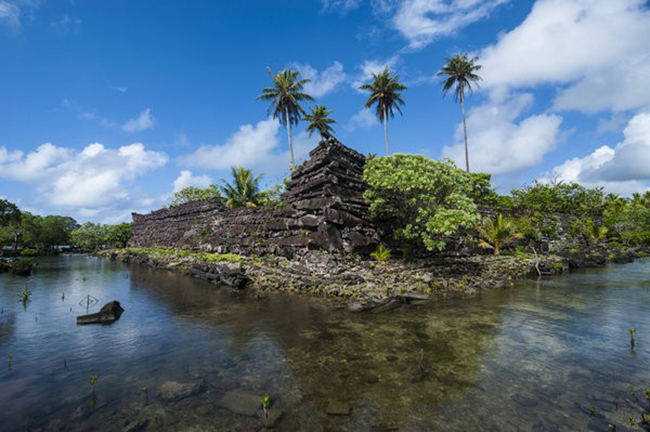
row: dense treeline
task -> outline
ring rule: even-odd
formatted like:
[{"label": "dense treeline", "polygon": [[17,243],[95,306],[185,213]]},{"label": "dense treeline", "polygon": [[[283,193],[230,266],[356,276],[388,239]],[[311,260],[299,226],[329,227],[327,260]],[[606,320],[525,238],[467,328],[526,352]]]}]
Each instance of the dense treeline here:
[{"label": "dense treeline", "polygon": [[101,247],[125,247],[131,235],[131,224],[107,225],[88,223],[79,226],[76,220],[70,217],[54,215],[41,216],[22,211],[14,204],[6,200],[0,200],[0,246],[10,246],[15,250],[24,250],[48,252],[59,246],[74,246],[86,249],[93,249]]},{"label": "dense treeline", "polygon": [[[436,161],[423,156],[399,154],[393,156],[369,158],[363,176],[370,187],[365,196],[370,205],[371,215],[376,219],[392,223],[394,237],[409,249],[425,248],[429,250],[442,250],[445,246],[445,237],[477,232],[481,238],[480,245],[492,249],[496,254],[509,245],[534,245],[542,239],[553,240],[558,238],[558,213],[576,216],[569,229],[569,237],[583,244],[594,245],[607,242],[610,247],[629,247],[650,246],[650,191],[627,198],[612,194],[607,195],[602,188],[587,188],[579,184],[559,182],[545,183],[539,182],[511,191],[511,195],[499,196],[490,184],[490,175],[469,173],[457,168],[452,161]],[[488,207],[496,214],[496,218],[480,220],[479,207]]]}]

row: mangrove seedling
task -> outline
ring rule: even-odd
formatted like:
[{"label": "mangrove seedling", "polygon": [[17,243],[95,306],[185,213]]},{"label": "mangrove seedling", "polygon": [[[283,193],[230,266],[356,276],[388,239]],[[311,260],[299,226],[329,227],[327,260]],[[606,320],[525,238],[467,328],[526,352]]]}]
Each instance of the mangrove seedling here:
[{"label": "mangrove seedling", "polygon": [[8,368],[11,369],[13,364],[13,355],[9,354],[7,360],[8,364]]},{"label": "mangrove seedling", "polygon": [[590,405],[590,416],[595,416],[596,412],[596,408],[594,403],[592,402]]},{"label": "mangrove seedling", "polygon": [[635,335],[636,331],[634,328],[630,328],[632,329],[629,329],[630,341],[631,348],[634,349],[635,347]]},{"label": "mangrove seedling", "polygon": [[615,431],[617,430],[615,425],[613,424],[609,424],[608,426],[608,430],[611,431]]},{"label": "mangrove seedling", "polygon": [[97,375],[92,375],[90,378],[90,385],[93,392],[94,394],[95,392],[95,387],[98,379]]},{"label": "mangrove seedling", "polygon": [[650,389],[646,389],[644,393],[647,403],[648,402],[650,408]]},{"label": "mangrove seedling", "polygon": [[24,303],[30,301],[30,297],[32,294],[32,293],[29,289],[28,285],[25,285],[25,287],[21,293],[19,294],[18,295],[19,299]]},{"label": "mangrove seedling", "polygon": [[268,418],[270,405],[270,397],[268,393],[264,395],[261,400],[263,410],[265,418]]},{"label": "mangrove seedling", "polygon": [[629,416],[628,419],[628,424],[631,429],[637,424],[632,416]]}]

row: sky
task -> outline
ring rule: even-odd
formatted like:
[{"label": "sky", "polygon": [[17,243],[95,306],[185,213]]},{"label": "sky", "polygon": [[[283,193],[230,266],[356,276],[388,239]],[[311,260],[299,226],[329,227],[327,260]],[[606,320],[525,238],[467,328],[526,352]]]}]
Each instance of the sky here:
[{"label": "sky", "polygon": [[[288,175],[289,158],[286,130],[267,114],[267,105],[255,98],[272,82],[267,70],[292,68],[311,80],[305,90],[334,112],[336,138],[362,153],[384,153],[383,129],[372,112],[363,108],[367,95],[357,88],[388,65],[406,86],[404,113],[388,121],[391,152],[418,153],[435,159],[450,158],[464,168],[461,108],[450,95],[443,97],[438,73],[448,56],[467,52],[482,64],[480,87],[466,99],[471,170],[493,174],[493,184],[502,194],[533,181],[573,181],[625,195],[650,189],[650,6],[646,0],[255,0],[226,1],[116,0],[101,2],[70,0],[0,0],[0,196],[33,213],[69,215],[81,222],[117,223],[131,220],[131,212],[148,212],[167,204],[172,193],[190,185],[203,187],[229,177],[229,166],[240,165],[264,174],[266,184],[278,183]],[[305,160],[319,138],[305,134],[303,123],[292,131],[298,160]]]}]

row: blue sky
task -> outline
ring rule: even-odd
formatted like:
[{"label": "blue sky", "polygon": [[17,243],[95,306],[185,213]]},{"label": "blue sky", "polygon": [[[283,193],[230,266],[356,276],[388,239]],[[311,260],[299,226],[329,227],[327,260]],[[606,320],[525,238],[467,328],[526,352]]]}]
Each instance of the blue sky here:
[{"label": "blue sky", "polygon": [[[391,151],[455,158],[463,167],[460,107],[449,97],[443,98],[436,75],[446,57],[462,51],[479,56],[483,79],[480,89],[467,100],[471,169],[494,174],[494,183],[502,193],[535,179],[576,181],[623,194],[649,189],[650,181],[650,33],[650,11],[646,0],[363,0],[125,1],[95,2],[40,0],[0,0],[0,183],[0,195],[32,212],[70,215],[81,221],[117,222],[130,219],[130,211],[145,212],[164,205],[173,191],[188,185],[204,186],[227,176],[229,165],[244,165],[266,174],[267,182],[279,182],[288,172],[287,132],[266,115],[266,105],[254,99],[271,81],[265,69],[295,68],[313,80],[307,90],[335,113],[337,138],[363,153],[383,151],[383,130],[370,112],[362,110],[366,96],[356,89],[374,72],[390,65],[406,85],[404,115],[388,122]],[[294,133],[296,150],[302,159],[317,142],[299,127]]]}]

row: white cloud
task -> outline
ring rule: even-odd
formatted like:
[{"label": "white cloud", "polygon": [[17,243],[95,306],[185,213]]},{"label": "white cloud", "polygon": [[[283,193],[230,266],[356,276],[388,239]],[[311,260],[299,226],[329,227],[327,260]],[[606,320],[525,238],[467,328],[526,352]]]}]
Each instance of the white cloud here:
[{"label": "white cloud", "polygon": [[[416,49],[424,47],[438,38],[455,34],[459,30],[475,22],[488,17],[494,9],[509,0],[407,0],[402,3],[393,19],[393,25],[409,42],[409,46]],[[380,6],[385,10],[386,6],[385,2],[380,2]]]},{"label": "white cloud", "polygon": [[312,80],[305,85],[305,92],[316,98],[320,98],[333,91],[348,78],[343,69],[343,65],[336,60],[330,67],[320,72],[315,69],[311,66],[307,64],[294,63],[289,66],[299,71],[303,77]]},{"label": "white cloud", "polygon": [[322,4],[322,8],[323,12],[337,12],[344,15],[360,6],[363,0],[321,0]]},{"label": "white cloud", "polygon": [[612,147],[605,145],[600,147],[590,154],[582,158],[571,159],[556,167],[551,174],[544,176],[545,179],[553,177],[559,180],[578,182],[591,186],[603,186],[609,191],[626,194],[648,188],[650,180],[650,112],[636,114],[628,123],[624,131],[624,140]]},{"label": "white cloud", "polygon": [[87,146],[81,151],[55,146],[49,142],[40,146],[34,151],[28,154],[21,152],[10,152],[5,148],[0,148],[0,177],[14,181],[35,182],[40,198],[55,206],[84,209],[88,212],[101,207],[116,206],[130,199],[125,183],[132,181],[140,175],[164,165],[168,161],[165,154],[146,150],[143,144],[139,143],[123,146],[117,149],[106,149],[102,144],[94,143]]},{"label": "white cloud", "polygon": [[[563,119],[556,115],[535,115],[519,120],[533,102],[533,96],[529,94],[521,94],[502,101],[489,101],[470,110],[467,121],[470,169],[474,172],[484,172],[494,174],[501,174],[520,170],[541,163],[546,154],[556,148],[560,137],[560,125]],[[443,156],[453,159],[461,167],[465,166],[463,129],[461,122],[457,128],[454,145],[443,148]]]},{"label": "white cloud", "polygon": [[650,73],[650,53],[647,42],[650,38],[650,14],[644,0],[538,0],[529,15],[519,26],[502,36],[496,44],[483,50],[481,54],[483,85],[493,89],[501,87],[512,88],[532,87],[542,84],[560,84],[569,86],[561,90],[555,102],[555,109],[575,109],[588,112],[604,110],[627,110],[650,104],[650,86],[640,85]]},{"label": "white cloud", "polygon": [[[255,125],[249,124],[244,125],[221,145],[204,145],[192,153],[179,158],[178,162],[188,166],[219,170],[227,169],[235,165],[258,169],[267,174],[274,174],[286,171],[290,161],[288,149],[284,150],[286,143],[286,137],[281,143],[278,135],[280,126],[277,120],[270,119],[259,122]],[[308,138],[304,132],[293,137],[294,154],[297,160],[317,144],[317,137]]]},{"label": "white cloud", "polygon": [[113,87],[113,89],[121,93],[127,93],[128,89],[128,87],[124,86],[115,86],[117,87]]},{"label": "white cloud", "polygon": [[179,176],[173,183],[173,193],[177,192],[189,186],[193,186],[201,188],[205,188],[214,183],[209,176],[204,175],[194,176],[191,171],[187,170],[182,170]]},{"label": "white cloud", "polygon": [[152,129],[155,125],[155,119],[151,113],[151,109],[147,108],[136,118],[128,120],[122,127],[122,130],[128,133],[134,133],[143,131],[148,129]]},{"label": "white cloud", "polygon": [[369,109],[363,108],[351,118],[348,124],[348,129],[352,131],[358,128],[367,128],[376,126],[380,123],[377,117],[373,111]]},{"label": "white cloud", "polygon": [[4,0],[0,0],[0,22],[5,24],[11,28],[15,30],[20,26],[20,22],[21,12],[19,7],[14,4]]}]

